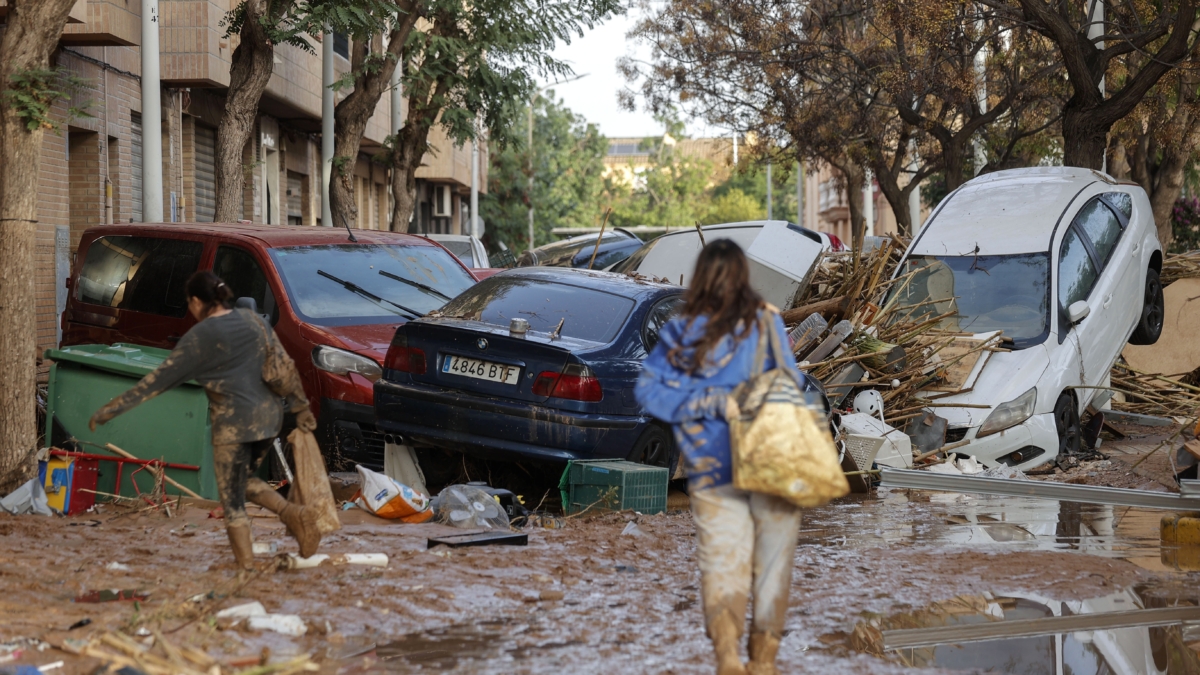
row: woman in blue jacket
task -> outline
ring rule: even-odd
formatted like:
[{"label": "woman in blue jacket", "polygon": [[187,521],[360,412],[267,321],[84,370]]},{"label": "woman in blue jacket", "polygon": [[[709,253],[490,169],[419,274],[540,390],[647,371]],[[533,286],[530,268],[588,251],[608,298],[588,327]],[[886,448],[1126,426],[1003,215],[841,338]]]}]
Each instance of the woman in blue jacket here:
[{"label": "woman in blue jacket", "polygon": [[[670,424],[686,462],[691,506],[698,536],[698,556],[707,633],[715,647],[719,675],[772,674],[783,628],[800,518],[799,509],[781,498],[733,488],[729,427],[725,417],[727,398],[738,385],[759,373],[753,372],[760,313],[772,313],[771,329],[778,331],[782,345],[788,341],[782,318],[750,287],[747,258],[736,244],[724,238],[707,245],[700,254],[682,312],[665,325],[653,353],[647,359],[636,390],[638,401],[655,417]],[[753,595],[753,616],[749,644],[749,672],[738,651],[747,603]],[[768,349],[765,369],[777,367]],[[795,361],[788,352],[785,366],[795,368]]]}]

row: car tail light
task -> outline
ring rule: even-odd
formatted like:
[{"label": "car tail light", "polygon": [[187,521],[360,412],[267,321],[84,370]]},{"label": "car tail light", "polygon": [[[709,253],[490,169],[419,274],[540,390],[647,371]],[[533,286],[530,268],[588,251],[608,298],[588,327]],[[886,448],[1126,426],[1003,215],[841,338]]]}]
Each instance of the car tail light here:
[{"label": "car tail light", "polygon": [[588,367],[580,364],[568,364],[561,373],[544,371],[538,375],[531,390],[535,395],[590,402],[602,401],[602,389],[599,381]]},{"label": "car tail light", "polygon": [[827,234],[830,240],[831,248],[832,251],[837,252],[845,251],[846,249],[845,245],[840,239],[840,238],[833,234]]},{"label": "car tail light", "polygon": [[384,368],[412,374],[421,375],[426,374],[426,355],[422,349],[407,346],[407,336],[398,332],[391,343],[385,358]]}]

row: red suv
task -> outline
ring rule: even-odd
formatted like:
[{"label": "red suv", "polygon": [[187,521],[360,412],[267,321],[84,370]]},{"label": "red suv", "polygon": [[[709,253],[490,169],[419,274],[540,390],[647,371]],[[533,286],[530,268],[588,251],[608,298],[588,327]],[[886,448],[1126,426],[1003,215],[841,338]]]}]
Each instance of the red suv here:
[{"label": "red suv", "polygon": [[384,440],[374,426],[373,385],[397,326],[437,308],[476,282],[468,270],[443,247],[423,237],[389,232],[355,231],[353,243],[343,229],[242,224],[137,224],[94,227],[84,232],[68,283],[68,302],[62,318],[62,345],[129,343],[170,349],[195,322],[185,308],[184,283],[195,270],[214,270],[233,290],[240,306],[249,306],[268,319],[298,367],[319,425],[318,435],[332,466],[358,463],[382,469]]}]

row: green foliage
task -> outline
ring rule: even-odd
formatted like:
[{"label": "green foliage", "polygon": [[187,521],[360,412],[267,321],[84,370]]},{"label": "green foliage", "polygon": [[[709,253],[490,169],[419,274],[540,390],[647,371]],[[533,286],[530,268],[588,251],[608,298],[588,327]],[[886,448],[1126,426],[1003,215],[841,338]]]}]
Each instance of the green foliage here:
[{"label": "green foliage", "polygon": [[[17,72],[10,77],[10,85],[3,95],[8,105],[24,120],[27,130],[34,131],[41,129],[50,131],[59,129],[59,123],[53,119],[51,112],[54,105],[61,100],[68,100],[87,85],[87,81],[70,73],[65,69],[60,67],[48,69],[34,69]],[[90,115],[87,111],[90,102],[68,108],[67,120]]]},{"label": "green foliage", "polygon": [[[725,182],[715,188],[713,192],[714,199],[720,199],[736,189],[759,205],[758,215],[753,218],[741,218],[736,220],[766,219],[767,183],[765,166],[749,165],[742,169],[733,172]],[[798,200],[796,194],[796,172],[775,166],[772,171],[772,217],[777,220],[785,220],[798,223]],[[714,214],[707,223],[736,222],[733,220],[718,220]]]},{"label": "green foliage", "polygon": [[[399,9],[392,0],[268,0],[266,14],[258,19],[272,45],[288,44],[308,53],[316,53],[312,40],[320,40],[327,23],[332,31],[358,39],[366,39],[393,26],[399,15]],[[226,38],[238,35],[241,31],[247,16],[247,0],[240,0],[221,21]]]},{"label": "green foliage", "polygon": [[1169,248],[1170,252],[1177,253],[1191,251],[1200,248],[1200,199],[1193,197],[1182,197],[1176,201],[1171,214],[1172,231],[1174,239]]},{"label": "green foliage", "polygon": [[675,228],[691,227],[707,218],[709,209],[708,194],[714,167],[711,161],[683,155],[677,152],[675,144],[666,142],[661,138],[646,138],[640,146],[649,152],[649,166],[636,172],[632,185],[622,181],[616,176],[609,180],[607,192],[613,209],[611,224],[619,226],[637,226],[642,225]]},{"label": "green foliage", "polygon": [[732,188],[713,199],[707,219],[709,224],[765,219],[766,213],[762,202],[738,188]]},{"label": "green foliage", "polygon": [[430,123],[436,118],[452,140],[462,144],[474,139],[480,126],[488,130],[489,141],[502,147],[523,134],[523,126],[508,124],[533,96],[536,86],[535,77],[553,81],[572,75],[571,67],[549,55],[560,40],[565,42],[612,14],[623,11],[619,0],[427,0],[419,4],[423,19],[410,34],[405,46],[403,87],[418,115]]},{"label": "green foliage", "polygon": [[[554,227],[598,226],[602,209],[601,200],[604,183],[602,178],[607,142],[597,128],[569,110],[549,90],[534,108],[533,198],[535,207],[535,238],[538,246],[556,239],[549,232]],[[482,196],[480,210],[487,227],[487,238],[494,247],[501,241],[511,249],[522,250],[527,247],[529,155],[525,137],[529,108],[511,112],[512,141],[506,144],[493,143],[490,148],[490,166],[488,174],[488,194]]]}]

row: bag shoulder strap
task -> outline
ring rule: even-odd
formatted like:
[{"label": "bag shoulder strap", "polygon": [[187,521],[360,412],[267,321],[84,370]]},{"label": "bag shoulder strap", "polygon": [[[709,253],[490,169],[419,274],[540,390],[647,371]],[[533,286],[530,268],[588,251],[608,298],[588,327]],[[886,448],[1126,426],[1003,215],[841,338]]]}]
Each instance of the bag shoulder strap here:
[{"label": "bag shoulder strap", "polygon": [[769,305],[761,314],[760,330],[766,333],[768,342],[775,362],[775,368],[785,370],[795,381],[797,386],[803,388],[799,375],[799,371],[795,368],[785,367],[786,359],[781,340],[779,336],[774,329],[773,317],[779,312]]},{"label": "bag shoulder strap", "polygon": [[765,312],[759,314],[759,316],[756,322],[759,334],[757,342],[755,355],[751,373],[751,377],[757,377],[765,372],[765,366],[766,352],[770,347],[769,342],[768,332],[765,328],[767,324],[764,320]]}]

